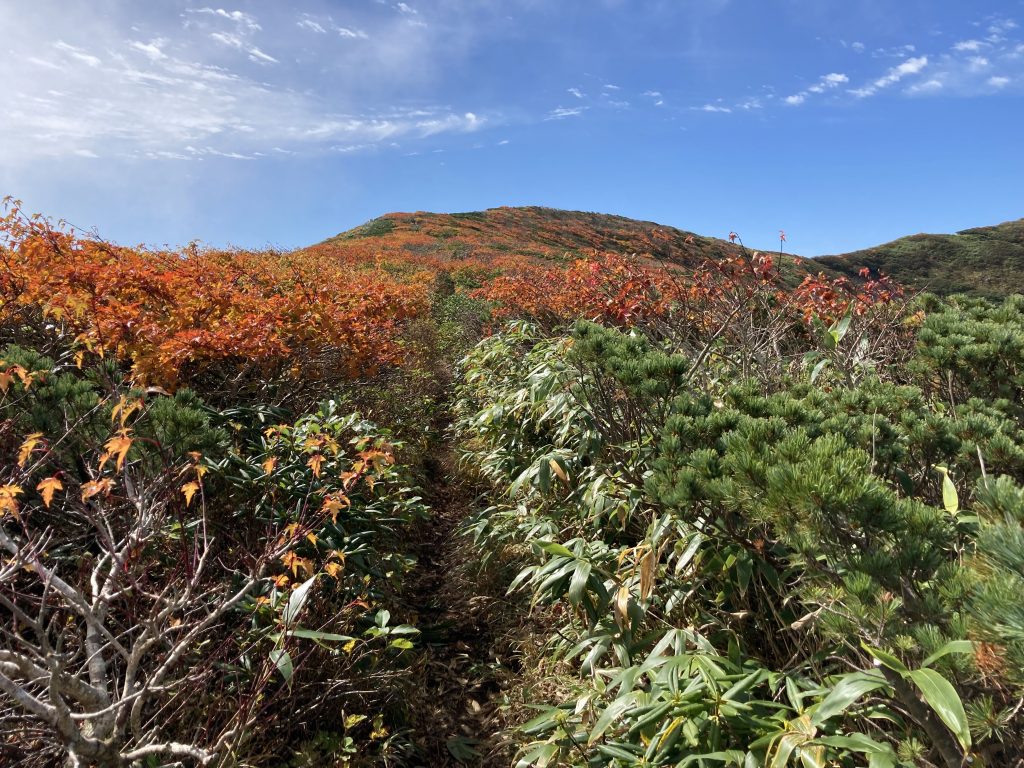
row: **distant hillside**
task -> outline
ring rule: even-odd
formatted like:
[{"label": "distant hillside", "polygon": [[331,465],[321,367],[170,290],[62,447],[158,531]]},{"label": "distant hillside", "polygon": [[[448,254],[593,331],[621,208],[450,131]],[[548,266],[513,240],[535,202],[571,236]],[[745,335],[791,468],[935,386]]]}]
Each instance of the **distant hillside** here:
[{"label": "distant hillside", "polygon": [[[668,226],[611,215],[535,207],[500,207],[479,212],[446,214],[421,212],[387,214],[329,239],[313,248],[323,251],[340,250],[339,256],[350,256],[354,252],[365,252],[385,257],[411,259],[506,259],[510,257],[559,261],[593,251],[635,254],[685,267],[695,266],[706,257],[721,258],[738,250],[737,246],[721,239],[705,237]],[[812,261],[799,259],[811,272],[822,269]],[[783,266],[786,271],[796,272],[788,257]]]},{"label": "distant hillside", "polygon": [[996,297],[1024,291],[1024,218],[994,226],[969,229],[950,235],[920,234],[902,238],[886,244],[838,256],[822,257],[816,260],[825,267],[854,277],[862,267],[886,273],[905,286],[941,294],[960,293]]}]

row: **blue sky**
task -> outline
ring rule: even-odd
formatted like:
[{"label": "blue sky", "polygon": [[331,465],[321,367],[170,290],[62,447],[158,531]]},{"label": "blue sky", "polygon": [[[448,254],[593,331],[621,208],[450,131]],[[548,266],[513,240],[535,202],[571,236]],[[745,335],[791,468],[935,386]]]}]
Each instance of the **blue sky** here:
[{"label": "blue sky", "polygon": [[21,198],[28,209],[61,218],[117,241],[179,244],[195,239],[219,245],[292,247],[311,243],[391,210],[457,211],[530,204],[623,214],[720,237],[735,229],[750,244],[770,246],[783,228],[793,251],[809,255],[846,251],[920,231],[949,231],[1024,217],[1024,0],[957,2],[950,0],[411,0],[235,1],[231,2],[0,0],[0,77],[6,89],[0,112],[0,193]]}]

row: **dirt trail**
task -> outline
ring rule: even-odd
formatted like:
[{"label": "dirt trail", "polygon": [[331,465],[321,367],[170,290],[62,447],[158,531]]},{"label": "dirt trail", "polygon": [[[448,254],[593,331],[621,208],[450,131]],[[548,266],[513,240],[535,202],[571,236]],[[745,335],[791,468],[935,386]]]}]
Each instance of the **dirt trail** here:
[{"label": "dirt trail", "polygon": [[501,587],[487,582],[475,568],[479,557],[470,539],[459,535],[459,529],[476,508],[476,495],[461,476],[451,450],[446,448],[428,467],[427,499],[432,509],[431,516],[411,532],[410,552],[418,562],[410,577],[403,601],[421,632],[422,654],[417,682],[422,688],[412,692],[414,740],[421,756],[409,766],[436,768],[448,766],[509,766],[509,754],[500,742],[502,684],[509,681],[516,663],[507,639],[510,607],[503,596]]}]

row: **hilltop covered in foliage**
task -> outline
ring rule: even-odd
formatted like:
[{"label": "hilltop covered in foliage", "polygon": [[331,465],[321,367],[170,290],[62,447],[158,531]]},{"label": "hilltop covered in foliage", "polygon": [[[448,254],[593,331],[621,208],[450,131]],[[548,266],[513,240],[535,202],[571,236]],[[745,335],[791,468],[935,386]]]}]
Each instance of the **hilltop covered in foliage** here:
[{"label": "hilltop covered in foliage", "polygon": [[[406,262],[410,260],[435,266],[462,261],[504,268],[525,263],[559,263],[596,252],[635,255],[653,262],[687,268],[697,267],[707,259],[720,259],[736,255],[742,247],[739,243],[700,235],[671,227],[612,215],[536,207],[501,207],[478,212],[446,214],[421,212],[413,213],[391,213],[329,239],[311,249],[326,257],[346,259],[359,254]],[[810,260],[793,257],[810,272],[819,271]]]},{"label": "hilltop covered in foliage", "polygon": [[826,269],[854,277],[863,266],[889,275],[906,286],[945,295],[960,293],[980,296],[997,297],[1024,292],[1024,218],[995,226],[974,228],[951,234],[920,234],[902,238],[879,246],[838,256],[821,257],[817,261]]},{"label": "hilltop covered in foliage", "polygon": [[20,768],[60,766],[486,766],[620,768],[1018,766],[1024,758],[1024,488],[1024,301],[910,295],[885,275],[831,276],[808,271],[808,261],[624,220],[520,208],[457,216],[395,214],[298,253],[118,247],[8,206],[0,225],[0,762]]}]

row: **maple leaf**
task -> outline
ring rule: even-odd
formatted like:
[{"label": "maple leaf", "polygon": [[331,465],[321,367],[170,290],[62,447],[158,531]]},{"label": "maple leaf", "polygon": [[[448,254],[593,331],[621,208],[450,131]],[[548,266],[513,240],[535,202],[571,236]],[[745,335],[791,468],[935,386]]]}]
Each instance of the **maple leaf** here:
[{"label": "maple leaf", "polygon": [[45,506],[49,509],[54,495],[56,491],[63,490],[63,483],[56,477],[49,477],[40,481],[35,489],[40,492]]},{"label": "maple leaf", "polygon": [[333,578],[337,578],[339,574],[343,572],[345,566],[341,563],[335,562],[329,562],[323,567],[326,573]]},{"label": "maple leaf", "polygon": [[106,463],[110,456],[116,456],[116,468],[119,472],[122,469],[126,456],[132,444],[133,440],[128,435],[127,430],[122,430],[119,434],[107,441],[105,445],[106,453],[101,465]]},{"label": "maple leaf", "polygon": [[101,493],[105,495],[109,493],[112,487],[112,481],[108,478],[102,478],[104,479],[89,481],[82,486],[82,500],[84,501]]},{"label": "maple leaf", "polygon": [[291,570],[294,577],[298,577],[298,572],[301,568],[305,573],[312,573],[313,569],[311,561],[297,555],[292,551],[288,551],[281,559],[282,563]]},{"label": "maple leaf", "polygon": [[18,467],[24,467],[35,448],[41,442],[43,435],[42,431],[27,435],[20,448],[18,456]]},{"label": "maple leaf", "polygon": [[124,427],[127,419],[137,410],[141,409],[144,404],[143,399],[136,399],[130,402],[126,397],[122,396],[119,401],[113,408],[111,412],[111,423],[119,419],[122,427]]},{"label": "maple leaf", "polygon": [[8,484],[0,487],[0,520],[8,514],[16,518],[18,517],[18,503],[16,498],[24,492],[20,486],[13,484]]},{"label": "maple leaf", "polygon": [[276,467],[279,460],[275,457],[269,457],[261,465],[263,470],[265,474],[271,474]]},{"label": "maple leaf", "polygon": [[193,497],[200,489],[199,483],[194,482],[189,482],[181,486],[181,490],[185,498],[186,503],[186,507],[190,506]]},{"label": "maple leaf", "polygon": [[323,460],[323,455],[318,453],[312,455],[307,462],[307,465],[312,469],[314,477],[319,478],[320,476],[321,467]]},{"label": "maple leaf", "polygon": [[331,515],[332,523],[336,524],[337,520],[338,514],[343,508],[347,508],[351,506],[351,502],[347,496],[343,494],[335,494],[324,499],[323,504],[321,508],[321,512],[327,512]]}]

